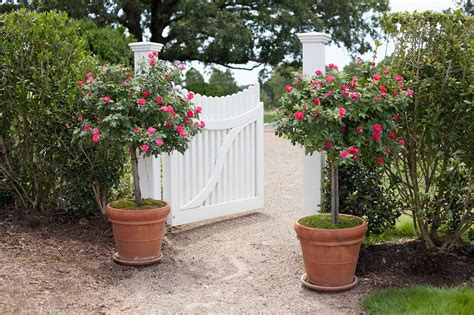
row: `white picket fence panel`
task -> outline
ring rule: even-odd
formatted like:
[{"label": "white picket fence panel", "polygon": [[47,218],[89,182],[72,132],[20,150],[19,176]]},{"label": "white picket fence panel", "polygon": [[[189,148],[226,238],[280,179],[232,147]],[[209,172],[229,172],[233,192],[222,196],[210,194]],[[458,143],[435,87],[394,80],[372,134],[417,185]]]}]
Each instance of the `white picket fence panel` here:
[{"label": "white picket fence panel", "polygon": [[[201,116],[206,126],[191,142],[188,150],[183,154],[177,152],[162,156],[163,174],[163,199],[171,204],[171,212],[168,221],[173,226],[234,214],[245,212],[263,207],[264,146],[263,141],[263,103],[260,102],[259,85],[255,84],[244,90],[232,95],[221,97],[209,97],[196,94],[193,100],[196,106],[201,106],[203,110]],[[139,162],[142,193],[145,197],[160,199],[161,186],[159,181],[160,175],[160,159],[149,158]]]}]

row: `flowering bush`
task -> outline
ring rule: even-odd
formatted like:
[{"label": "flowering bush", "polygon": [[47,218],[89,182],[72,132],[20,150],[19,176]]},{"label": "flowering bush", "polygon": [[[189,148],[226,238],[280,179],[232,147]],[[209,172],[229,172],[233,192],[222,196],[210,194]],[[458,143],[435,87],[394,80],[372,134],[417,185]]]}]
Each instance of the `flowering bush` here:
[{"label": "flowering bush", "polygon": [[181,74],[179,66],[172,66],[158,59],[157,53],[150,53],[147,63],[143,62],[137,74],[133,76],[128,68],[117,66],[104,66],[96,73],[86,72],[84,79],[76,82],[81,88],[83,96],[80,112],[77,117],[79,127],[76,132],[77,136],[83,142],[92,143],[98,146],[124,146],[129,148],[132,160],[132,170],[134,177],[136,205],[141,205],[141,197],[139,188],[137,162],[137,151],[144,156],[157,155],[174,151],[184,152],[188,148],[188,143],[204,124],[199,118],[201,107],[195,107],[191,100],[195,96],[192,92],[184,95],[174,87],[173,83]]},{"label": "flowering bush", "polygon": [[398,109],[413,92],[404,88],[402,75],[391,73],[389,69],[381,69],[368,62],[360,62],[356,70],[362,76],[354,76],[349,73],[338,71],[336,66],[330,64],[325,75],[320,71],[316,71],[316,75],[309,81],[297,78],[294,86],[286,86],[286,92],[281,101],[282,106],[277,114],[276,125],[276,132],[278,136],[286,135],[294,144],[298,143],[304,146],[307,153],[324,150],[331,162],[348,163],[364,158],[380,165],[392,154],[396,153],[404,143],[404,139],[397,137],[397,131]]},{"label": "flowering bush", "polygon": [[[337,183],[337,165],[352,163],[365,158],[369,164],[382,166],[389,157],[396,155],[404,144],[405,140],[397,135],[398,131],[397,121],[399,117],[398,110],[404,107],[408,98],[414,93],[410,89],[405,89],[402,74],[392,73],[389,69],[377,67],[372,63],[359,61],[353,69],[354,73],[348,73],[338,70],[337,66],[329,64],[325,75],[319,69],[309,81],[297,76],[294,86],[285,86],[287,93],[282,97],[281,105],[276,118],[276,135],[285,136],[294,144],[298,143],[304,146],[308,154],[317,151],[325,151],[327,157],[333,168],[333,182]],[[332,208],[337,208],[337,195]],[[333,223],[337,218],[337,211],[333,209],[335,213]]]}]

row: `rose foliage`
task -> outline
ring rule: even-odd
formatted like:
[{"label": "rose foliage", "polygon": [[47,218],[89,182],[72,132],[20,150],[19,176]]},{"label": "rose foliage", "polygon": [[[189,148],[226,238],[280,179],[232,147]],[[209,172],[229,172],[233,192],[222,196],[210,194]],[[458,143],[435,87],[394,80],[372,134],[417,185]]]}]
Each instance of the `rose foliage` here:
[{"label": "rose foliage", "polygon": [[77,118],[79,125],[76,131],[76,138],[84,145],[92,145],[108,147],[127,147],[130,151],[132,162],[132,171],[134,175],[135,195],[137,205],[141,203],[138,178],[138,171],[136,162],[137,152],[144,156],[157,155],[174,151],[184,152],[188,147],[188,143],[192,138],[205,124],[198,119],[202,108],[196,107],[192,104],[193,92],[186,95],[175,87],[173,82],[179,79],[181,73],[178,66],[174,66],[159,60],[157,53],[150,53],[147,61],[142,63],[136,75],[132,75],[128,69],[120,66],[105,66],[95,73],[89,72],[77,83],[81,88],[83,96],[79,112]]},{"label": "rose foliage", "polygon": [[294,86],[286,86],[287,93],[281,99],[281,107],[277,113],[276,124],[276,135],[285,136],[294,144],[298,143],[304,146],[308,154],[317,151],[325,151],[329,160],[333,163],[342,164],[349,164],[365,158],[369,164],[383,165],[386,160],[398,153],[405,140],[398,136],[399,127],[397,123],[400,109],[404,108],[408,98],[412,96],[412,91],[404,87],[403,77],[399,74],[392,73],[390,69],[376,67],[370,62],[358,62],[356,69],[359,77],[339,70],[332,64],[328,65],[325,75],[319,69],[309,81],[300,76],[296,78]]}]

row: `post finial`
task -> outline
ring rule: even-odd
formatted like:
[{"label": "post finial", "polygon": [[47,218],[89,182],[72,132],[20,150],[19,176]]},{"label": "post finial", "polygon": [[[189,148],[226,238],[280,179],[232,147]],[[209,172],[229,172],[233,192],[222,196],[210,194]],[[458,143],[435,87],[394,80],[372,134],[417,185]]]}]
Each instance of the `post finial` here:
[{"label": "post finial", "polygon": [[331,37],[329,34],[320,32],[308,32],[306,33],[298,33],[297,35],[299,39],[302,43],[319,43],[326,44],[330,41]]}]

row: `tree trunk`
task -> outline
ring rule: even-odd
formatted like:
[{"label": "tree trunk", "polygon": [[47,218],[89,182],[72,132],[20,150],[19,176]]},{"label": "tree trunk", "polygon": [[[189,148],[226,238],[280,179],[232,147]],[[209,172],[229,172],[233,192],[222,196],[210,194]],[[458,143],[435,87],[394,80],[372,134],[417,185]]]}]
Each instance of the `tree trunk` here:
[{"label": "tree trunk", "polygon": [[126,18],[123,24],[127,27],[129,31],[140,43],[143,39],[142,34],[143,34],[143,30],[141,26],[141,21],[142,13],[135,1],[126,1],[123,7],[123,11],[125,12]]},{"label": "tree trunk", "polygon": [[130,150],[131,157],[132,171],[133,177],[134,191],[135,201],[137,206],[140,207],[142,204],[141,192],[140,187],[138,169],[138,162],[137,151],[136,147],[131,147]]},{"label": "tree trunk", "polygon": [[331,220],[332,224],[336,224],[338,223],[339,215],[339,194],[338,173],[338,166],[336,162],[332,161],[331,162],[331,215]]}]

